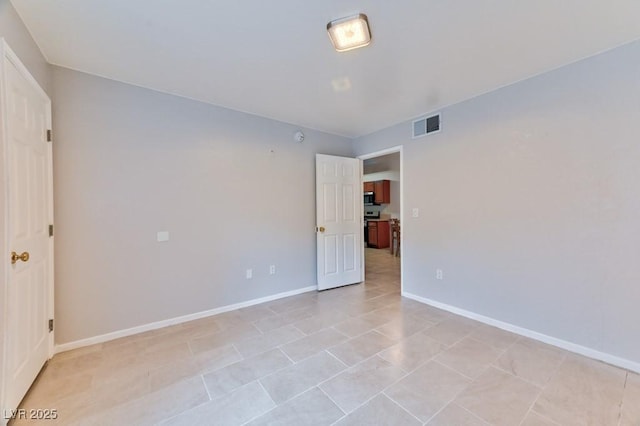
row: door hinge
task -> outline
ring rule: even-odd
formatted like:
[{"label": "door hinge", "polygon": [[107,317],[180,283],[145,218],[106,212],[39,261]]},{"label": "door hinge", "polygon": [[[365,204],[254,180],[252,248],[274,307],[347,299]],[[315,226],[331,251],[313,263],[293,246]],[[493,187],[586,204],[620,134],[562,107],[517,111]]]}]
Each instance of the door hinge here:
[{"label": "door hinge", "polygon": [[55,225],[51,224],[49,226],[49,237],[53,237],[54,233],[54,226]]},{"label": "door hinge", "polygon": [[54,329],[54,321],[53,319],[49,319],[48,324],[49,333],[50,331],[51,333]]},{"label": "door hinge", "polygon": [[47,142],[52,142],[52,131],[51,129],[47,129],[47,133],[46,138],[47,136]]}]

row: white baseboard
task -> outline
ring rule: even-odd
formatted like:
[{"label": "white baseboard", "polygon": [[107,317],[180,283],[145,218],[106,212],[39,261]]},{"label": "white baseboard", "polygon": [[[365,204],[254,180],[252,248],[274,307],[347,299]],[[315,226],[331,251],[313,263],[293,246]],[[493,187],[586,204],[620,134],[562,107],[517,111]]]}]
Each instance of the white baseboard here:
[{"label": "white baseboard", "polygon": [[464,317],[468,318],[517,334],[558,347],[562,349],[598,360],[632,371],[640,373],[640,363],[622,358],[603,352],[531,330],[498,320],[453,306],[409,293],[403,291],[402,296]]},{"label": "white baseboard", "polygon": [[251,300],[195,313],[151,323],[109,333],[66,343],[55,346],[55,354],[95,344],[101,343],[136,334],[169,326],[187,322],[211,316],[230,311],[255,305],[308,292],[316,290],[318,286],[311,286],[303,288]]}]

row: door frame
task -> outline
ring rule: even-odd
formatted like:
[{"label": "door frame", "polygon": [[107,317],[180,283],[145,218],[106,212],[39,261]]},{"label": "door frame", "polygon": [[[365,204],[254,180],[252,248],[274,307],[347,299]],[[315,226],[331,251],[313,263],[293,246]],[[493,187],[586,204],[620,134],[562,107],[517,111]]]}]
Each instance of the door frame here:
[{"label": "door frame", "polygon": [[[47,105],[46,120],[48,129],[52,129],[51,102],[50,98],[8,45],[4,38],[0,38],[0,162],[2,169],[0,176],[0,226],[5,236],[0,244],[0,275],[2,279],[0,285],[0,318],[2,318],[2,328],[0,332],[0,383],[0,405],[5,409],[5,399],[7,370],[8,366],[7,361],[8,350],[7,346],[8,332],[8,316],[9,258],[10,249],[8,239],[10,222],[9,213],[9,183],[7,137],[7,114],[5,108],[6,85],[5,80],[6,72],[5,67],[7,62],[11,62],[19,72],[29,83]],[[54,318],[54,238],[50,237],[48,243],[49,265],[47,273],[47,310],[48,318]],[[53,224],[53,172],[52,143],[49,143],[47,151],[48,185],[47,192],[48,204],[47,213],[49,224]],[[54,353],[54,331],[49,333],[48,340],[48,356],[50,360]],[[0,418],[0,424],[7,424],[3,414]]]},{"label": "door frame", "polygon": [[[403,145],[398,145],[392,147],[360,155],[356,157],[361,160],[365,160],[382,156],[395,153],[400,153],[400,222],[402,225],[405,221],[404,190],[404,175],[403,152]],[[401,295],[404,291],[404,238],[400,238],[400,249],[401,257],[400,255]],[[365,266],[365,258],[364,237],[363,235],[362,248],[363,281],[365,279],[364,274]],[[362,167],[361,182],[361,186],[364,181],[363,169]]]}]

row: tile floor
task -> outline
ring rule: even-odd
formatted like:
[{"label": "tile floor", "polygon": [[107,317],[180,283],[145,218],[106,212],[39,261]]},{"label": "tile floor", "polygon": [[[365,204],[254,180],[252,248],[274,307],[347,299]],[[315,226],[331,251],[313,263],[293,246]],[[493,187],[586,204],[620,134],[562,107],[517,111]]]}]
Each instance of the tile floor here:
[{"label": "tile floor", "polygon": [[[367,283],[318,293],[308,293],[57,355],[51,360],[23,402],[22,408],[57,408],[59,420],[41,422],[45,424],[86,425],[271,425],[529,425],[640,425],[640,379],[638,375],[414,302],[399,296],[399,259],[390,256],[387,250],[367,249]],[[14,426],[27,423],[14,420]]]}]

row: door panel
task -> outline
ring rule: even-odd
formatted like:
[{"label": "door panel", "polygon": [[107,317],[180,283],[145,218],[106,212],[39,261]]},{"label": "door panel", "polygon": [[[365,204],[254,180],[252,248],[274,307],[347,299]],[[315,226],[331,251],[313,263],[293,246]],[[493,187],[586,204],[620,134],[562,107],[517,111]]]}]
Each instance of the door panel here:
[{"label": "door panel", "polygon": [[5,329],[6,363],[3,406],[9,410],[16,408],[49,356],[50,342],[48,326],[50,296],[51,247],[48,231],[51,209],[51,149],[46,139],[47,129],[50,118],[50,102],[13,57],[9,57],[3,47],[2,63],[4,75],[2,99],[5,105],[6,119],[2,142],[5,146],[8,181],[8,249],[19,254],[26,252],[30,255],[27,261],[19,260],[12,265],[9,259],[2,259],[8,263],[7,296],[7,324]]},{"label": "door panel", "polygon": [[320,290],[361,282],[362,268],[361,246],[362,242],[362,204],[361,161],[356,159],[317,154],[316,161],[317,242],[317,256],[318,286]]}]

